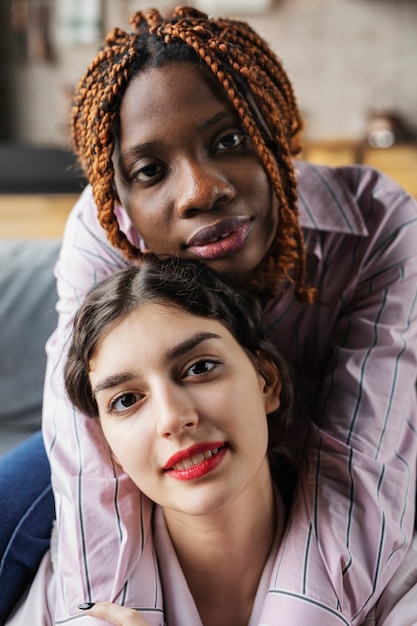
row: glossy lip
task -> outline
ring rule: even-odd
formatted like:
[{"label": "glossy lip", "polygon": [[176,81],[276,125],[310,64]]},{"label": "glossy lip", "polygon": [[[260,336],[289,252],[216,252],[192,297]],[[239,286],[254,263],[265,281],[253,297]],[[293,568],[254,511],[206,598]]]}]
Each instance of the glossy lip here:
[{"label": "glossy lip", "polygon": [[[182,481],[188,481],[200,478],[212,471],[221,463],[227,452],[227,446],[224,441],[220,442],[212,441],[214,442],[204,442],[196,444],[185,450],[180,451],[171,456],[163,467],[164,471],[172,478]],[[217,452],[207,459],[202,458],[201,462],[182,469],[174,468],[178,463],[204,452],[215,450],[216,448]]]},{"label": "glossy lip", "polygon": [[225,441],[208,441],[195,444],[186,449],[177,452],[170,457],[167,461],[163,467],[164,470],[168,470],[173,468],[177,464],[197,454],[225,446]]},{"label": "glossy lip", "polygon": [[206,259],[214,259],[227,257],[237,252],[244,244],[249,236],[252,226],[252,221],[246,217],[231,217],[223,220],[213,225],[202,228],[189,239],[187,243],[187,248],[193,252],[198,257]]}]

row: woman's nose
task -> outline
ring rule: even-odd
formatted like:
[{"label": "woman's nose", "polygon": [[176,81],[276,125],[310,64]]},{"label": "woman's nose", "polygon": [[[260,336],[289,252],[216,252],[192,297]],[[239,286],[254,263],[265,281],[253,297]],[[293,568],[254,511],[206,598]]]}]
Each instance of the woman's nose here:
[{"label": "woman's nose", "polygon": [[189,160],[184,160],[178,168],[177,173],[177,191],[176,206],[178,214],[182,217],[191,217],[192,215],[201,211],[208,211],[222,203],[234,198],[235,192],[233,185],[227,179],[217,168],[207,164]]},{"label": "woman's nose", "polygon": [[153,398],[154,402],[153,410],[155,411],[155,416],[157,424],[157,432],[162,437],[168,437],[181,435],[186,430],[192,429],[197,425],[199,420],[197,411],[188,395],[182,389],[168,388],[164,389],[160,388]]}]

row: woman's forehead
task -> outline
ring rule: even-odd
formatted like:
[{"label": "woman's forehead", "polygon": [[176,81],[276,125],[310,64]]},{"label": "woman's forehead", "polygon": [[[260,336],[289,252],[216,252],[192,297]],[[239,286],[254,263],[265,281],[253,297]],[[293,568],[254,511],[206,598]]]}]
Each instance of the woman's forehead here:
[{"label": "woman's forehead", "polygon": [[154,137],[166,140],[170,137],[180,133],[188,127],[196,130],[222,111],[228,111],[237,119],[238,115],[224,91],[214,78],[196,64],[184,62],[156,68],[149,68],[135,76],[131,81],[126,91],[121,104],[118,133],[119,147],[123,145],[123,150],[139,142],[145,144],[153,141]]},{"label": "woman's forehead", "polygon": [[138,306],[127,315],[104,330],[102,335],[91,354],[90,365],[95,363],[105,355],[117,353],[116,346],[123,350],[128,345],[132,354],[137,346],[142,359],[146,359],[146,354],[170,354],[172,359],[181,353],[175,350],[180,346],[183,353],[198,344],[208,340],[215,340],[223,342],[230,346],[238,343],[223,321],[198,315],[170,302],[151,301]]},{"label": "woman's forehead", "polygon": [[169,97],[175,94],[179,97],[181,95],[197,89],[197,96],[200,90],[212,93],[216,98],[232,106],[224,90],[212,73],[197,63],[187,61],[171,62],[160,67],[149,67],[133,76],[127,88],[123,100],[134,90],[136,98],[140,97],[142,103],[148,99],[159,100],[161,106],[165,104],[169,105]]}]

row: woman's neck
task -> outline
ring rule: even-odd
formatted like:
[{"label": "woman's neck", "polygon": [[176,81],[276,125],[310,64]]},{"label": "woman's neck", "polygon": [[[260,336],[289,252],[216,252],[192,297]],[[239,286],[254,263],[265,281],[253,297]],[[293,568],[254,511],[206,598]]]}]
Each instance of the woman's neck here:
[{"label": "woman's neck", "polygon": [[209,516],[199,517],[179,515],[171,511],[165,511],[166,523],[182,569],[199,612],[204,626],[242,626],[248,623],[262,573],[272,545],[278,533],[280,541],[284,527],[285,513],[281,498],[271,483],[249,500],[243,495],[225,509]]}]

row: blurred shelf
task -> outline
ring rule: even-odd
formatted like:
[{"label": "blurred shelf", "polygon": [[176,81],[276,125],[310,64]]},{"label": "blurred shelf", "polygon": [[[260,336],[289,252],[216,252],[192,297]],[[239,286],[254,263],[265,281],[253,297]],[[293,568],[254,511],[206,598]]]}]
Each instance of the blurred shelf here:
[{"label": "blurred shelf", "polygon": [[369,165],[384,172],[396,181],[409,193],[417,198],[417,142],[398,143],[388,148],[372,148],[366,142],[344,141],[335,140],[327,142],[306,142],[303,151],[302,158],[314,163],[332,166],[337,166],[356,163]]},{"label": "blurred shelf", "polygon": [[0,194],[53,194],[80,193],[84,186],[85,182],[78,168],[75,156],[70,151],[57,147],[41,147],[10,143],[0,143]]},{"label": "blurred shelf", "polygon": [[402,186],[407,191],[412,195],[417,198],[417,144],[415,145],[395,145],[387,149],[376,149],[368,148],[364,151],[363,162],[372,166],[388,174]]}]

